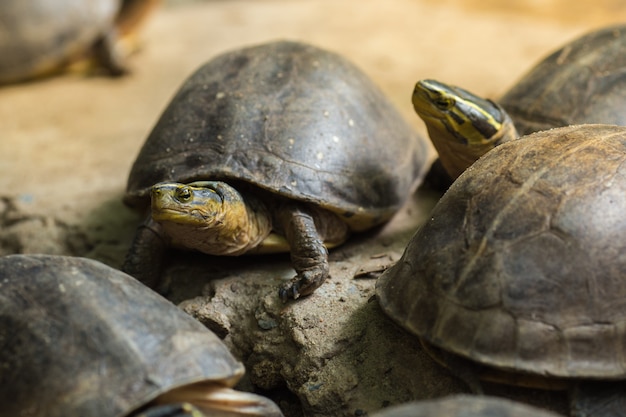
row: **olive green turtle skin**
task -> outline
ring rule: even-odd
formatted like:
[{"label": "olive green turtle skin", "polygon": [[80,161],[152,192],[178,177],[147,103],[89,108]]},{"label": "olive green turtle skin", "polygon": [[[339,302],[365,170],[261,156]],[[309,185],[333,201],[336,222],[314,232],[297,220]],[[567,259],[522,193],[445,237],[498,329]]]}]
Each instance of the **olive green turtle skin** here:
[{"label": "olive green turtle skin", "polygon": [[[216,255],[235,255],[255,251],[255,242],[225,250],[226,243],[236,240],[235,234],[254,235],[266,252],[270,246],[264,238],[269,233],[283,237],[282,249],[290,251],[297,277],[278,290],[284,300],[312,293],[328,276],[327,246],[336,246],[345,240],[349,232],[369,229],[390,219],[409,197],[423,175],[428,145],[407,123],[384,95],[361,70],[337,54],[300,42],[276,41],[234,50],[215,57],[200,68],[183,84],[161,116],[143,146],[130,172],[124,202],[143,211],[163,197],[172,204],[183,203],[193,192],[205,200],[212,199],[225,202],[227,216],[240,220],[244,214],[235,214],[228,208],[233,200],[243,200],[241,212],[247,211],[256,231],[228,232],[200,248],[195,244],[209,239],[196,233],[202,229],[213,233],[214,226],[190,227],[173,237],[164,232],[166,217],[173,217],[171,209],[156,222],[154,216],[141,226],[123,269],[153,288],[158,287],[163,249],[171,244]],[[198,213],[198,204],[194,207],[180,208],[179,212]],[[191,190],[189,183],[198,186]]]},{"label": "olive green turtle skin", "polygon": [[39,255],[13,255],[0,258],[0,403],[0,416],[51,417],[121,417],[142,415],[148,417],[185,417],[249,415],[282,416],[275,404],[263,397],[230,389],[244,373],[243,365],[233,357],[217,336],[168,301],[127,275],[98,262],[82,258]]},{"label": "olive green turtle skin", "polygon": [[469,395],[453,395],[446,397],[429,400],[411,402],[386,408],[371,414],[371,417],[559,417],[557,414],[538,408],[515,402],[510,400],[487,396]]},{"label": "olive green turtle skin", "polygon": [[[626,241],[622,238],[626,227],[626,127],[609,125],[579,125],[538,132],[501,145],[489,152],[470,167],[454,182],[432,211],[430,220],[421,226],[409,243],[400,261],[380,276],[376,290],[380,304],[387,315],[430,347],[441,351],[444,358],[454,357],[457,371],[464,362],[478,377],[514,384],[569,389],[573,392],[572,415],[626,415],[626,360],[623,354],[626,348]],[[602,390],[584,387],[574,381],[612,381]],[[584,414],[601,402],[618,414]],[[593,398],[602,395],[609,397],[599,401]]]},{"label": "olive green turtle skin", "polygon": [[[599,29],[574,40],[548,55],[529,71],[497,102],[482,98],[464,89],[434,80],[422,80],[417,82],[412,97],[414,108],[426,125],[431,139],[440,156],[434,171],[429,177],[435,180],[441,175],[454,179],[479,157],[495,146],[529,133],[569,125],[591,123],[626,125],[626,114],[623,110],[626,102],[626,24]],[[452,180],[443,178],[441,188],[447,188]]]},{"label": "olive green turtle skin", "polygon": [[59,72],[78,60],[91,60],[93,66],[102,68],[112,75],[119,75],[127,72],[126,55],[122,40],[131,34],[158,0],[57,0],[53,2],[45,0],[3,0],[0,15],[0,84],[4,84],[23,81]]},{"label": "olive green turtle skin", "polygon": [[426,125],[431,141],[439,157],[432,166],[426,180],[438,188],[447,189],[450,183],[481,156],[499,144],[518,138],[518,133],[510,116],[498,103],[478,96],[462,88],[427,79],[418,81],[415,86],[412,96],[412,102],[416,112]]}]

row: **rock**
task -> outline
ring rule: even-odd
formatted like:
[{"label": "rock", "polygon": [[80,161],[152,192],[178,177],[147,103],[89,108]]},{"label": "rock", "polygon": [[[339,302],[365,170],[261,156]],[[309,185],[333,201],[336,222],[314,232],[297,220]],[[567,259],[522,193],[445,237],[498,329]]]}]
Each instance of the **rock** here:
[{"label": "rock", "polygon": [[[293,277],[288,255],[248,256],[229,258],[174,252],[165,273],[173,291],[167,295],[183,309],[221,336],[234,354],[243,361],[247,370],[246,391],[260,390],[279,404],[287,416],[343,417],[365,415],[390,405],[470,391],[467,386],[427,355],[418,339],[394,324],[380,309],[374,291],[375,281],[382,271],[400,258],[406,243],[428,214],[439,196],[420,189],[413,200],[384,228],[354,238],[345,245],[330,252],[331,277],[312,296],[284,304],[276,295],[280,283]],[[525,402],[560,412],[567,410],[566,394],[486,383],[483,387],[486,393]]]},{"label": "rock", "polygon": [[234,259],[179,254],[166,272],[174,289],[170,299],[184,300],[187,296],[181,292],[186,286],[189,293],[201,291],[204,295],[181,301],[180,307],[222,336],[235,355],[246,364],[249,382],[258,389],[273,392],[286,388],[296,395],[305,416],[352,416],[370,412],[391,404],[467,391],[465,386],[423,352],[419,341],[392,323],[379,308],[374,292],[375,278],[387,267],[399,258],[406,243],[437,197],[420,191],[415,200],[385,228],[360,236],[330,253],[331,278],[310,296],[284,305],[277,296],[279,284],[293,275],[288,256],[251,256]]}]

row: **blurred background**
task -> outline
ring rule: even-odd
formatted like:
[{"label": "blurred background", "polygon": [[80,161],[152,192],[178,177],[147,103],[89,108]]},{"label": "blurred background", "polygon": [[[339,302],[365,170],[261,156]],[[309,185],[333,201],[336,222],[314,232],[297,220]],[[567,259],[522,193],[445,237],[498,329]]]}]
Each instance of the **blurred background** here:
[{"label": "blurred background", "polygon": [[191,72],[214,55],[233,48],[280,38],[301,40],[344,54],[374,79],[416,129],[426,132],[421,122],[414,114],[409,98],[414,84],[420,78],[435,78],[495,99],[545,55],[569,40],[595,28],[626,20],[626,0],[590,0],[574,2],[562,0],[343,0],[229,0],[217,1],[165,0],[153,9],[138,32],[138,46],[128,61],[130,74],[117,78],[73,72],[0,87],[0,230],[0,251],[70,253],[95,257],[116,266],[123,256],[138,217],[120,204],[127,173],[143,141],[174,92]]},{"label": "blurred background", "polygon": [[88,255],[118,267],[139,217],[120,204],[130,166],[149,131],[181,83],[196,67],[222,51],[279,38],[305,41],[343,54],[371,76],[415,128],[425,133],[424,125],[414,114],[409,98],[414,84],[420,78],[435,78],[492,98],[499,96],[546,54],[570,40],[596,28],[621,22],[626,18],[626,0],[589,0],[574,2],[563,0],[343,0],[228,0],[218,1],[164,0],[152,10],[137,33],[137,48],[128,60],[130,74],[117,78],[73,72],[0,87],[0,253],[40,252]]}]

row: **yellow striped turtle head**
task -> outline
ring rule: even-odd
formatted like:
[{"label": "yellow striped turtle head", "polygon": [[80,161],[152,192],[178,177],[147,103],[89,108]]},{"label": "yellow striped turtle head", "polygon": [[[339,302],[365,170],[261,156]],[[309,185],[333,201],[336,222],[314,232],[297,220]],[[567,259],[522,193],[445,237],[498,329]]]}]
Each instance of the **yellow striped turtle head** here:
[{"label": "yellow striped turtle head", "polygon": [[416,85],[411,99],[416,112],[426,124],[431,140],[438,152],[443,165],[451,176],[455,178],[477,159],[491,149],[503,142],[517,138],[517,133],[511,119],[503,108],[491,100],[480,97],[464,89],[446,84],[433,80],[419,80]]}]

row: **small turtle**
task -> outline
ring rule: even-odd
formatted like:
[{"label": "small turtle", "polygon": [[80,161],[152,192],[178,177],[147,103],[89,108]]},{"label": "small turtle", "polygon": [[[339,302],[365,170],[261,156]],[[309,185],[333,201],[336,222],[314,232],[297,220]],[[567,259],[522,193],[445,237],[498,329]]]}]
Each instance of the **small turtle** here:
[{"label": "small turtle", "polygon": [[0,18],[0,84],[26,80],[60,71],[78,60],[89,58],[113,75],[118,75],[126,72],[125,53],[121,40],[129,40],[141,20],[158,0],[56,0],[52,2],[45,0],[3,0]]},{"label": "small turtle", "polygon": [[[463,89],[433,80],[422,80],[416,83],[412,98],[415,110],[425,123],[432,141],[440,157],[432,173],[435,180],[442,174],[454,179],[483,154],[499,144],[536,131],[575,124],[596,123],[626,125],[626,114],[623,110],[626,104],[626,24],[604,28],[590,33],[569,43],[552,53],[538,64],[510,89],[498,102],[482,98]],[[443,180],[445,189],[451,182]]]},{"label": "small turtle", "polygon": [[[433,209],[430,220],[421,226],[411,240],[400,261],[381,275],[376,290],[383,311],[404,328],[420,337],[424,344],[460,375],[476,390],[480,390],[476,377],[504,383],[571,390],[572,416],[626,415],[626,284],[626,241],[623,237],[626,228],[626,127],[610,125],[579,125],[538,132],[501,145],[484,155],[457,179]],[[588,411],[603,403],[606,409],[596,414]]]},{"label": "small turtle", "polygon": [[301,42],[276,41],[225,53],[211,60],[195,72],[182,86],[160,118],[137,157],[129,176],[125,202],[144,211],[151,203],[151,213],[139,229],[123,269],[151,287],[158,287],[164,247],[171,245],[217,255],[289,251],[297,276],[278,290],[283,301],[312,293],[329,275],[327,248],[342,244],[351,231],[363,231],[387,221],[406,201],[423,175],[428,145],[405,121],[381,91],[357,67],[338,55]]},{"label": "small turtle", "polygon": [[40,255],[12,255],[0,258],[0,409],[0,416],[55,417],[79,416],[86,417],[127,417],[140,415],[150,417],[184,417],[249,415],[268,416],[282,416],[276,405],[266,398],[250,393],[236,391],[231,388],[244,373],[243,365],[233,357],[217,336],[172,304],[131,277],[98,262],[82,258]]},{"label": "small turtle", "polygon": [[454,395],[437,399],[419,401],[415,401],[391,407],[372,413],[371,417],[559,417],[555,413],[509,400],[494,397],[463,395]]}]

